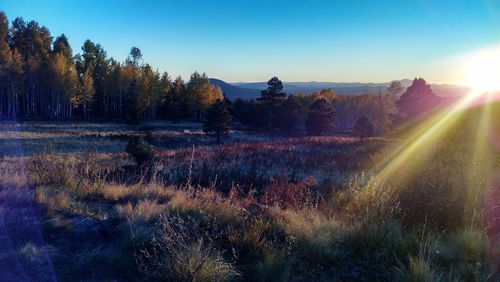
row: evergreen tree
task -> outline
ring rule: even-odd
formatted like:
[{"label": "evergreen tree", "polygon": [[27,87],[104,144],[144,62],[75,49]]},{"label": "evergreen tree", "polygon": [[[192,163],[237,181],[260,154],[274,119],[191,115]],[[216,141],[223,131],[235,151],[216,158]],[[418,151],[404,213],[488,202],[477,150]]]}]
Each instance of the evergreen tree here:
[{"label": "evergreen tree", "polygon": [[23,64],[21,55],[16,49],[12,49],[9,45],[8,39],[9,37],[9,26],[7,17],[4,12],[0,12],[0,117],[5,116],[11,118],[15,117],[17,112],[16,110],[18,102],[18,97],[21,91],[22,86]]},{"label": "evergreen tree", "polygon": [[220,138],[221,134],[227,134],[229,130],[232,118],[229,112],[227,105],[224,101],[220,100],[215,103],[208,109],[203,129],[207,133],[214,133],[216,137],[218,143],[220,143]]},{"label": "evergreen tree", "polygon": [[387,90],[387,94],[392,100],[395,103],[398,98],[398,96],[404,89],[400,81],[392,81],[390,85]]},{"label": "evergreen tree", "polygon": [[172,85],[172,87],[167,95],[165,100],[165,104],[164,108],[166,117],[175,123],[181,118],[185,116],[186,112],[186,88],[184,82],[180,76],[175,79]]},{"label": "evergreen tree", "polygon": [[128,60],[132,63],[133,68],[137,69],[138,68],[141,66],[142,60],[142,55],[143,57],[141,50],[137,47],[133,46],[130,51]]},{"label": "evergreen tree", "polygon": [[138,86],[137,79],[134,77],[128,87],[124,100],[124,118],[127,122],[135,124],[140,123],[142,120],[138,103]]},{"label": "evergreen tree", "polygon": [[262,127],[262,122],[260,122],[260,117],[262,117],[261,104],[256,103],[255,100],[250,100],[248,101],[237,98],[233,103],[234,113],[235,118],[242,124],[246,126],[253,127]]},{"label": "evergreen tree", "polygon": [[367,117],[363,116],[362,116],[360,117],[359,117],[353,129],[354,133],[358,136],[359,136],[361,141],[366,137],[373,135],[374,131],[374,127]]},{"label": "evergreen tree", "polygon": [[336,115],[333,106],[326,99],[320,98],[313,102],[313,103],[309,108],[308,116],[306,122],[306,128],[309,133],[314,134],[320,135],[332,130],[334,128],[335,124]]},{"label": "evergreen tree", "polygon": [[147,164],[153,159],[154,155],[154,147],[146,142],[142,136],[134,136],[127,144],[125,150],[129,155],[133,157],[139,167],[142,167]]},{"label": "evergreen tree", "polygon": [[268,88],[264,90],[261,91],[261,96],[260,100],[264,101],[275,102],[284,100],[286,97],[286,93],[283,92],[283,84],[281,80],[280,81],[278,77],[273,77],[267,82]]},{"label": "evergreen tree", "polygon": [[24,72],[22,79],[22,89],[19,94],[13,97],[13,105],[10,111],[16,115],[28,118],[49,118],[51,114],[53,101],[51,91],[52,81],[48,75],[50,75],[50,59],[52,51],[52,37],[48,29],[44,27],[40,27],[38,23],[34,21],[27,23],[21,18],[18,18],[13,21],[10,31],[9,41],[12,48],[17,50],[20,55]]},{"label": "evergreen tree", "polygon": [[73,57],[72,49],[65,34],[62,34],[54,40],[53,47],[53,52],[57,54],[58,53],[63,55],[68,61],[73,62],[74,62]]},{"label": "evergreen tree", "polygon": [[268,86],[267,89],[261,91],[261,97],[257,99],[258,101],[258,105],[256,105],[256,110],[258,111],[259,115],[256,120],[256,122],[259,127],[263,127],[276,126],[276,122],[279,118],[279,117],[283,103],[286,101],[286,93],[283,92],[283,84],[281,80],[277,77],[272,77],[267,83]]},{"label": "evergreen tree", "polygon": [[273,121],[274,126],[280,129],[285,130],[289,132],[293,132],[296,128],[298,124],[300,116],[300,110],[301,108],[296,99],[294,95],[290,95],[280,108],[279,107],[275,113],[275,117]]},{"label": "evergreen tree", "polygon": [[422,78],[415,78],[411,86],[407,88],[406,92],[397,100],[396,104],[400,114],[400,119],[405,119],[414,117],[433,109],[434,108],[439,105],[440,101],[438,97],[434,94],[429,84]]},{"label": "evergreen tree", "polygon": [[143,67],[141,63],[142,61],[142,54],[139,48],[135,47],[132,47],[127,62],[128,69],[131,74],[131,80],[126,92],[124,99],[123,111],[125,120],[131,123],[139,123],[143,120],[146,107],[151,103],[148,96],[154,91],[160,91],[154,89],[155,87],[152,82],[154,74],[149,64]]}]

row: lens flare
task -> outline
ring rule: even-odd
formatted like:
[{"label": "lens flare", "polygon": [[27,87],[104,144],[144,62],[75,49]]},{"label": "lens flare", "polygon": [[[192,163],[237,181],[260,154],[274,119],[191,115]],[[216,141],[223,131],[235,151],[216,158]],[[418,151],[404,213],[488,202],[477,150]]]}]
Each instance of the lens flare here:
[{"label": "lens flare", "polygon": [[467,57],[465,65],[465,71],[463,79],[464,84],[474,89],[473,94],[480,94],[488,92],[492,92],[500,90],[500,80],[498,76],[498,68],[500,65],[500,46],[495,46],[480,50],[472,53]]}]

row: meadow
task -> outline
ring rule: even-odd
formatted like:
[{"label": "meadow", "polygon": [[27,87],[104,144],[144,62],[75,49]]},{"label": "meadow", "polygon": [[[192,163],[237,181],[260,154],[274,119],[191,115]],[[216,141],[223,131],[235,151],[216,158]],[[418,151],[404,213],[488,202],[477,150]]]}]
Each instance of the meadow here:
[{"label": "meadow", "polygon": [[[188,281],[498,281],[498,197],[491,174],[498,169],[498,152],[490,152],[487,148],[475,149],[465,142],[438,139],[414,156],[394,164],[402,148],[411,147],[408,140],[393,136],[368,138],[363,141],[351,136],[288,136],[233,130],[222,144],[216,144],[211,137],[204,135],[200,124],[151,121],[139,126],[121,124],[79,122],[66,123],[34,122],[5,122],[0,125],[0,258],[2,280],[32,279],[38,281],[132,281],[143,280]],[[138,167],[124,149],[130,136],[144,136],[155,148],[155,158],[145,166]]]}]

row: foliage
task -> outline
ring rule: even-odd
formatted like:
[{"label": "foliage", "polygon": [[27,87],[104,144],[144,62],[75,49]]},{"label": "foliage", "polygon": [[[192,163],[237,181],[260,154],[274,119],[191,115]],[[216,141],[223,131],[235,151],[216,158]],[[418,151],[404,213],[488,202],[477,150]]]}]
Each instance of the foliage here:
[{"label": "foliage", "polygon": [[139,47],[132,47],[128,58],[122,64],[109,57],[102,46],[90,40],[84,42],[80,53],[74,56],[66,35],[60,35],[54,41],[48,29],[40,26],[34,21],[27,23],[20,18],[15,19],[10,28],[6,15],[2,11],[0,19],[0,87],[2,91],[0,97],[0,116],[19,117],[37,119],[67,120],[75,116],[85,119],[108,118],[121,119],[128,122],[139,123],[145,119],[154,118],[162,115],[175,121],[191,114],[194,119],[200,120],[210,105],[218,99],[223,99],[222,91],[217,87],[211,85],[206,75],[200,75],[195,72],[186,87],[181,79],[177,80],[171,89],[168,74],[161,74],[143,61],[143,55]]},{"label": "foliage", "polygon": [[296,98],[291,94],[282,105],[282,106],[277,109],[275,113],[275,117],[273,118],[272,123],[275,127],[286,131],[291,132],[295,131],[299,122],[300,114],[300,106],[298,103]]},{"label": "foliage", "polygon": [[212,105],[207,112],[203,129],[207,133],[214,132],[218,143],[220,143],[220,138],[221,134],[227,134],[230,127],[230,123],[232,118],[230,114],[227,106],[224,101],[219,100]]},{"label": "foliage", "polygon": [[196,223],[191,220],[186,220],[180,217],[172,216],[163,216],[160,225],[160,229],[157,237],[153,238],[152,244],[152,248],[143,250],[139,255],[139,265],[143,274],[147,280],[190,281],[229,281],[238,276],[238,273],[230,263],[226,262],[223,258],[207,240],[202,237],[196,241],[190,228]]},{"label": "foliage", "polygon": [[188,107],[191,111],[194,120],[200,120],[205,113],[205,112],[212,104],[218,100],[223,100],[223,94],[220,88],[211,84],[209,80],[205,73],[201,75],[196,72],[192,74],[190,79],[186,86],[186,100]]},{"label": "foliage", "polygon": [[354,133],[360,137],[361,141],[366,137],[373,135],[374,131],[374,127],[368,119],[367,117],[363,116],[359,118],[358,119],[354,127]]},{"label": "foliage", "polygon": [[336,115],[333,106],[325,99],[322,98],[317,100],[310,106],[306,122],[306,130],[312,134],[320,135],[330,132],[334,128],[335,124]]},{"label": "foliage", "polygon": [[261,96],[260,100],[265,102],[269,102],[273,103],[277,101],[279,101],[284,98],[286,98],[286,93],[283,92],[283,84],[281,80],[280,81],[278,77],[273,77],[267,82],[268,88],[266,89],[261,91]]},{"label": "foliage", "polygon": [[316,185],[316,181],[313,177],[307,178],[296,184],[290,182],[282,176],[276,178],[270,186],[266,188],[262,197],[261,202],[265,205],[279,207],[283,209],[299,209],[309,206],[313,201],[312,187]]},{"label": "foliage", "polygon": [[140,136],[136,136],[131,139],[127,144],[125,151],[134,158],[138,166],[143,166],[147,164],[151,161],[154,156],[154,148],[144,140],[144,137]]},{"label": "foliage", "polygon": [[336,127],[343,130],[352,129],[359,118],[365,116],[371,121],[374,126],[375,133],[382,134],[386,132],[390,129],[392,115],[395,110],[394,102],[389,97],[385,96],[380,97],[370,94],[363,95],[356,96],[342,95],[337,95],[335,101],[335,108],[337,116],[336,123]]},{"label": "foliage", "polygon": [[390,85],[387,90],[387,94],[391,99],[394,102],[396,102],[398,98],[398,96],[404,89],[400,81],[392,81]]},{"label": "foliage", "polygon": [[424,79],[420,78],[415,78],[411,85],[396,102],[397,107],[399,111],[400,116],[399,118],[404,120],[405,119],[412,118],[429,111],[439,105],[440,101],[438,97],[432,91],[430,86]]},{"label": "foliage", "polygon": [[[3,205],[0,212],[15,251],[1,254],[0,263],[7,263],[16,259],[22,263],[28,277],[43,280],[53,277],[63,280],[77,280],[85,275],[90,280],[249,280],[380,281],[408,279],[451,279],[455,281],[483,281],[496,278],[495,252],[480,219],[469,225],[473,209],[458,209],[454,206],[472,205],[484,195],[461,198],[453,195],[469,194],[462,167],[466,167],[468,147],[437,146],[436,158],[427,161],[421,170],[401,165],[397,176],[383,182],[369,168],[386,153],[382,150],[397,141],[371,140],[361,143],[350,137],[286,137],[242,140],[213,147],[208,143],[193,143],[197,132],[181,140],[185,147],[167,148],[161,147],[148,173],[156,176],[135,178],[124,167],[128,160],[121,152],[65,154],[39,152],[36,157],[25,155],[23,169],[14,156],[1,160],[1,169],[13,173],[1,176],[0,201]],[[45,244],[32,239],[31,227],[39,222]],[[41,132],[54,131],[54,124],[29,123],[31,131],[37,126],[49,126]],[[153,134],[154,139],[169,132],[162,123]],[[127,129],[122,125],[108,125],[106,134],[112,136],[111,127],[118,131]],[[52,264],[56,277],[44,270]],[[15,277],[15,272],[8,270],[4,277]],[[23,207],[36,207],[36,214]],[[185,126],[169,136],[178,136]],[[119,139],[114,139],[114,144],[122,144]],[[445,163],[455,164],[450,170]],[[16,175],[28,175],[28,180]],[[60,130],[59,135],[69,134]]]},{"label": "foliage", "polygon": [[169,119],[174,122],[178,122],[180,118],[185,116],[187,106],[186,105],[186,91],[185,87],[184,82],[180,76],[175,79],[175,80],[172,84],[171,88],[167,93],[164,101],[162,110],[164,111],[164,115]]},{"label": "foliage", "polygon": [[[148,138],[160,149],[156,152],[137,129],[122,124],[37,122],[5,122],[0,125],[0,224],[5,245],[0,248],[0,262],[3,280],[63,280],[118,281],[141,280],[192,281],[397,281],[495,281],[499,279],[498,224],[498,184],[495,176],[500,167],[497,124],[487,125],[483,137],[474,131],[484,111],[479,107],[463,115],[452,125],[453,133],[443,132],[407,159],[393,158],[406,148],[415,146],[414,135],[368,139],[365,143],[348,136],[274,136],[242,131],[234,135],[234,142],[214,146],[201,135],[201,125],[150,122],[147,126],[155,130]],[[206,118],[205,130],[220,133],[228,130],[231,110],[245,126],[297,130],[305,119],[306,129],[315,134],[323,134],[334,128],[349,129],[353,127],[363,137],[366,132],[382,133],[388,129],[388,117],[393,111],[394,99],[369,94],[351,97],[326,89],[310,95],[285,96],[282,81],[273,77],[259,100],[235,101],[232,107],[224,100],[220,88],[211,86],[207,76],[194,73],[186,85],[179,76],[173,83],[165,72],[161,75],[142,60],[142,51],[134,46],[127,61],[120,63],[108,58],[102,46],[87,39],[80,54],[74,57],[66,36],[62,35],[53,40],[48,28],[17,18],[10,27],[4,13],[0,13],[0,117],[65,120],[76,116],[86,118],[120,118],[136,121],[161,116],[175,121],[191,116],[194,120]],[[423,79],[416,79],[396,103],[403,118],[413,118],[440,103]],[[498,116],[499,103],[487,104],[493,122]],[[131,169],[129,155],[141,169]],[[128,155],[120,151],[131,136],[125,150]]]},{"label": "foliage", "polygon": [[[88,39],[84,42],[80,53],[75,55],[65,35],[58,36],[53,40],[48,29],[40,26],[34,21],[27,23],[20,18],[14,20],[10,27],[4,13],[2,13],[2,28],[0,34],[0,75],[0,87],[5,94],[0,96],[0,116],[19,117],[34,119],[68,120],[72,118],[93,119],[114,119],[134,123],[140,123],[147,119],[161,117],[176,122],[184,118],[191,118],[196,121],[202,121],[209,107],[218,100],[224,99],[221,88],[211,85],[207,75],[194,72],[185,84],[180,76],[172,82],[167,73],[161,74],[144,61],[142,51],[137,47],[132,47],[128,58],[122,63],[108,56],[103,46]],[[389,115],[393,113],[393,102],[388,98],[384,97],[377,99],[371,94],[361,98],[338,95],[331,89],[324,89],[310,95],[299,95],[287,98],[283,90],[283,82],[276,77],[272,77],[268,82],[268,87],[261,92],[261,97],[255,100],[236,102],[232,113],[243,125],[253,128],[265,129],[276,128],[288,133],[302,128],[310,106],[316,99],[323,98],[335,105],[338,116],[337,125],[340,130],[351,129],[359,116],[365,115],[374,123],[376,133],[382,133],[388,130],[390,122]]]}]

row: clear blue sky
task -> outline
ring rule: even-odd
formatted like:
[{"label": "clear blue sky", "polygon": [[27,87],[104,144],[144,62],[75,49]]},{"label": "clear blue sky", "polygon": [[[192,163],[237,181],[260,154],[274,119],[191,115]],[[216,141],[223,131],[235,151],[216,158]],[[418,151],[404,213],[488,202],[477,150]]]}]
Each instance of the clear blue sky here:
[{"label": "clear blue sky", "polygon": [[286,81],[370,81],[377,82],[421,76],[433,82],[455,82],[453,66],[442,62],[451,57],[480,48],[500,43],[500,0],[404,0],[392,1],[348,0],[338,1],[330,0],[277,1],[251,0],[200,1],[188,0],[168,1],[88,0],[84,1],[58,0],[1,0],[0,9],[5,11],[10,20],[20,16],[27,20],[35,20],[49,28],[54,36],[65,33],[69,38],[75,53],[80,51],[82,43],[88,38],[102,45],[109,55],[120,61],[125,59],[131,46],[138,46],[143,52],[145,61],[162,71],[168,71],[172,77],[179,75],[186,77],[196,70],[227,81],[264,81],[274,74]]}]

